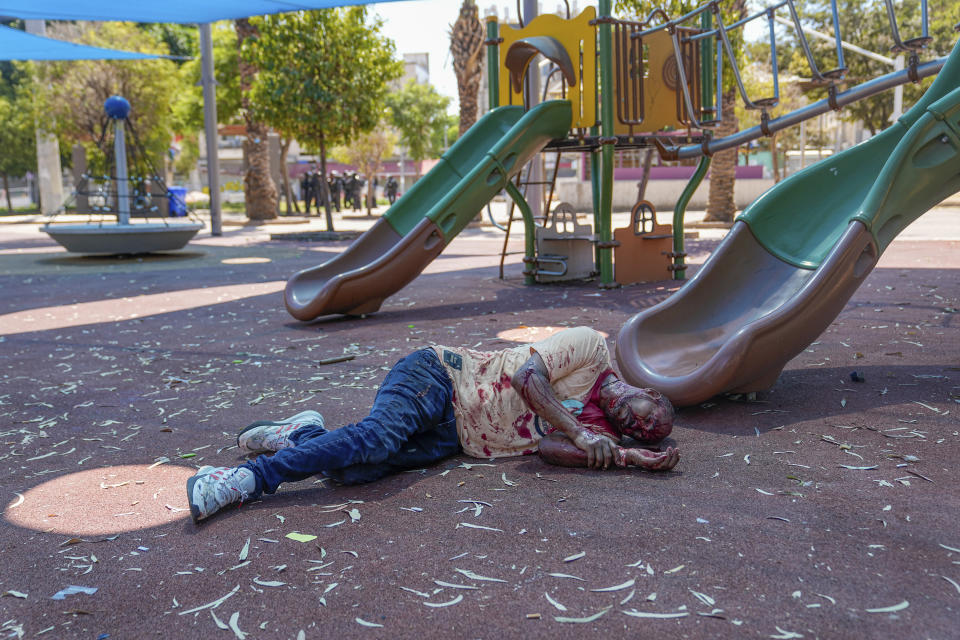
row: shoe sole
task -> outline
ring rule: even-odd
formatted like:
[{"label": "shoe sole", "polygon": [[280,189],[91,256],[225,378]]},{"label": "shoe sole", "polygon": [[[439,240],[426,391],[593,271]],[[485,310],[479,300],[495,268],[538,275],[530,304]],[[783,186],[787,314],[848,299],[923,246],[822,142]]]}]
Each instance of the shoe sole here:
[{"label": "shoe sole", "polygon": [[279,422],[266,420],[256,421],[243,429],[237,434],[236,443],[239,449],[252,453],[267,453],[273,451],[268,449],[248,449],[240,445],[240,440],[242,435],[254,429],[264,426],[279,426],[293,422],[302,416],[309,414],[316,413],[320,418],[320,427],[325,425],[321,414],[311,410],[307,410],[284,420]]},{"label": "shoe sole", "polygon": [[249,453],[265,453],[271,451],[267,449],[251,449],[241,446],[240,441],[241,437],[246,433],[257,428],[264,426],[279,426],[285,423],[271,421],[257,421],[241,430],[237,435],[236,441],[238,448]]}]

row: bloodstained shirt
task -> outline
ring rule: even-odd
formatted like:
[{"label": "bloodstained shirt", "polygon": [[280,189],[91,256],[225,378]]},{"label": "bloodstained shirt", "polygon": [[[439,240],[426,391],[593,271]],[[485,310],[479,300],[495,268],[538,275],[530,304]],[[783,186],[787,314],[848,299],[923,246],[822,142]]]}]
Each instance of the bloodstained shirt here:
[{"label": "bloodstained shirt", "polygon": [[[616,373],[608,368],[599,375],[585,403],[570,399],[562,401],[563,405],[578,418],[580,424],[594,433],[607,436],[617,442],[623,439],[623,433],[608,420],[602,409],[600,398],[600,390],[605,379],[611,374],[616,377]],[[551,433],[559,429],[546,424],[546,433]],[[537,416],[536,421],[540,422],[542,420]]]},{"label": "bloodstained shirt", "polygon": [[455,347],[433,347],[451,378],[453,385],[453,404],[461,446],[468,455],[484,458],[522,455],[536,452],[539,440],[553,429],[549,425],[542,423],[511,385],[511,377],[533,353],[539,354],[546,366],[551,387],[558,398],[570,405],[581,405],[585,414],[579,419],[599,434],[607,432],[616,439],[620,438],[603,416],[594,396],[599,394],[600,379],[610,373],[610,354],[603,336],[589,327],[577,327],[559,332],[541,341],[509,349],[491,352]]}]

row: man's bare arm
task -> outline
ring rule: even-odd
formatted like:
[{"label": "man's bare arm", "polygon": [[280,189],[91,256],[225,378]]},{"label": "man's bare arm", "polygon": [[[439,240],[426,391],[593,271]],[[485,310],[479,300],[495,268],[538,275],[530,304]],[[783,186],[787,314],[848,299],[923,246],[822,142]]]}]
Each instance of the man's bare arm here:
[{"label": "man's bare arm", "polygon": [[[650,470],[659,471],[665,471],[673,468],[679,460],[679,450],[669,446],[665,451],[656,452],[643,449],[625,448],[617,446],[617,457],[614,463],[618,466],[636,466]],[[556,433],[552,433],[543,438],[539,445],[539,452],[542,459],[549,463],[561,466],[574,467],[587,467],[587,454],[575,446],[566,436]]]},{"label": "man's bare arm", "polygon": [[539,354],[533,353],[511,378],[512,387],[517,391],[531,410],[566,435],[570,442],[586,454],[586,466],[593,468],[606,468],[617,462],[617,447],[612,441],[585,428],[579,422],[562,404],[553,391],[546,366]]}]

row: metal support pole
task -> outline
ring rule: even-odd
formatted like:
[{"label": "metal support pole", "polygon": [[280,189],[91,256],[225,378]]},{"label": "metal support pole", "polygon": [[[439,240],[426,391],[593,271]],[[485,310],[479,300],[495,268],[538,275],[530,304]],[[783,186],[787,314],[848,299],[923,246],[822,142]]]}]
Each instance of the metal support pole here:
[{"label": "metal support pole", "polygon": [[[543,177],[541,156],[538,152],[530,161],[528,180],[532,183],[527,186],[526,192],[528,201],[535,219],[543,216]],[[527,108],[531,109],[540,102],[540,80],[539,65],[536,59],[527,67]],[[523,21],[527,26],[539,13],[538,0],[524,0],[523,7]]]},{"label": "metal support pole", "polygon": [[117,119],[115,123],[114,151],[117,188],[118,225],[130,225],[130,211],[129,180],[125,140],[125,119]]},{"label": "metal support pole", "polygon": [[536,272],[535,223],[531,209],[528,203],[512,181],[508,179],[505,183],[505,189],[520,210],[524,222],[525,232],[524,283],[526,285],[532,285],[536,283],[535,276]]},{"label": "metal support pole", "polygon": [[675,205],[673,223],[673,271],[675,280],[685,280],[684,228],[684,222],[686,207],[705,176],[711,163],[711,156],[701,156],[696,170]]},{"label": "metal support pole", "polygon": [[201,56],[201,82],[204,105],[204,119],[206,143],[208,188],[210,201],[211,235],[216,236],[222,235],[219,174],[217,113],[212,38],[211,23],[201,23],[199,29]]},{"label": "metal support pole", "polygon": [[[701,112],[699,119],[703,121],[710,121],[718,117],[713,106],[714,101],[713,88],[713,65],[711,64],[714,50],[712,38],[705,38],[700,44],[701,61],[700,65],[701,79]],[[707,11],[700,14],[700,28],[706,31],[712,30],[712,13]]]},{"label": "metal support pole", "polygon": [[[499,106],[499,44],[490,44],[487,48],[487,65],[489,109],[492,110]],[[498,41],[499,37],[499,27],[496,15],[486,17],[487,25],[487,37],[490,42]]]},{"label": "metal support pole", "polygon": [[[600,205],[598,235],[599,242],[605,246],[598,251],[601,286],[607,287],[614,286],[612,252],[610,245],[612,237],[612,201],[614,162],[614,144],[604,143],[601,150]],[[603,142],[615,140],[614,129],[614,92],[612,48],[612,25],[608,22],[604,22],[599,25],[599,57],[601,80],[601,134]],[[611,16],[611,0],[599,0],[599,12],[601,19]]]}]

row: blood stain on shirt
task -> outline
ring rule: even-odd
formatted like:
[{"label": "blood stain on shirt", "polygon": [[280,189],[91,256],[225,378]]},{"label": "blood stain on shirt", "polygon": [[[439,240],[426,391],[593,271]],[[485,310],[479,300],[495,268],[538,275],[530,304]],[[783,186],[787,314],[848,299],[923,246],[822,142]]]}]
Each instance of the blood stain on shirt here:
[{"label": "blood stain on shirt", "polygon": [[526,439],[532,439],[531,433],[527,425],[533,417],[533,413],[528,413],[519,417],[514,423],[514,428],[519,436]]},{"label": "blood stain on shirt", "polygon": [[495,391],[500,392],[507,388],[512,386],[511,380],[511,376],[505,373],[501,375],[500,380],[494,383],[493,387]]}]

